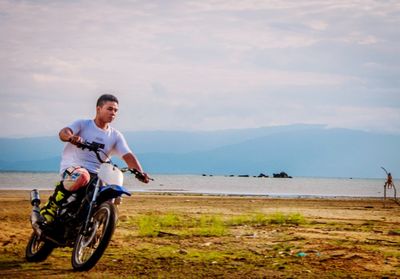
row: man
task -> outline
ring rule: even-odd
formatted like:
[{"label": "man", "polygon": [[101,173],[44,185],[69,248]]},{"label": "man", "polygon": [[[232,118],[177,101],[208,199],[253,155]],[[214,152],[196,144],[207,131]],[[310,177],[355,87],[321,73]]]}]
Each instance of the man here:
[{"label": "man", "polygon": [[61,161],[60,172],[62,179],[56,187],[55,191],[40,212],[45,219],[47,223],[53,222],[58,208],[66,201],[71,194],[88,185],[91,180],[96,177],[101,163],[97,158],[94,152],[80,149],[76,145],[84,141],[86,141],[97,144],[107,156],[116,155],[122,158],[126,163],[129,168],[133,168],[144,174],[140,179],[144,183],[149,183],[149,178],[142,168],[139,162],[128,146],[124,137],[119,131],[111,127],[110,124],[115,118],[118,111],[118,101],[116,97],[110,94],[106,94],[99,97],[96,107],[96,115],[94,120],[77,120],[70,125],[62,129],[59,133],[60,140],[67,143],[64,148]]},{"label": "man", "polygon": [[384,187],[388,187],[386,188],[391,189],[394,185],[391,173],[387,173],[387,179],[385,183]]}]

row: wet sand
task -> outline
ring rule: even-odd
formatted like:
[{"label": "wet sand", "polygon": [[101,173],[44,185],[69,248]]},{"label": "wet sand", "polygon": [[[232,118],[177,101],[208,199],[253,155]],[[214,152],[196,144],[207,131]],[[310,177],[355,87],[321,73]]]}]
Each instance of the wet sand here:
[{"label": "wet sand", "polygon": [[[123,204],[119,206],[119,222],[111,243],[102,258],[91,271],[79,273],[72,271],[70,260],[72,248],[61,248],[54,250],[47,260],[41,263],[29,263],[24,260],[25,247],[32,230],[29,221],[31,207],[29,201],[29,191],[0,191],[0,277],[7,278],[127,278],[277,278],[400,278],[400,206],[391,201],[387,202],[385,208],[381,199],[279,199],[256,197],[244,197],[138,194],[124,198]],[[164,229],[162,233],[152,237],[140,235],[135,220],[141,216],[161,216],[171,214],[183,220],[196,220],[206,216],[216,216],[225,222],[224,233],[220,235],[193,235],[186,233],[189,229],[177,226]],[[261,223],[231,222],[246,216],[272,216],[278,212],[283,215],[297,214],[305,219],[298,223]],[[41,192],[42,200],[46,200],[50,192]]]}]

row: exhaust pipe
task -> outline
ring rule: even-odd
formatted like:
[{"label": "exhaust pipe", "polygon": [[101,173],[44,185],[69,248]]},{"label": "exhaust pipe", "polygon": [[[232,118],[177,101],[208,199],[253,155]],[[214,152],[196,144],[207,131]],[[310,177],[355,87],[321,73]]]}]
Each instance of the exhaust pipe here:
[{"label": "exhaust pipe", "polygon": [[41,201],[40,200],[39,192],[37,189],[33,189],[30,194],[31,205],[33,206],[30,218],[31,223],[32,227],[39,236],[41,235],[42,231],[39,224],[43,222],[44,218],[40,215],[40,208],[39,206]]}]

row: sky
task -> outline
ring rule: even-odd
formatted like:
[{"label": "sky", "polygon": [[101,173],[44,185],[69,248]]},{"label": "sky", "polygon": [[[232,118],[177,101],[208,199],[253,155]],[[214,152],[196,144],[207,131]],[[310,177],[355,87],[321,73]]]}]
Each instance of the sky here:
[{"label": "sky", "polygon": [[17,137],[53,135],[76,119],[94,118],[96,97],[104,93],[114,93],[120,100],[120,111],[114,126],[123,131],[166,130],[213,130],[250,128],[297,124],[322,124],[326,126],[396,134],[400,132],[400,1],[349,0],[299,1],[214,0],[122,1],[32,1],[0,0],[0,92],[3,105],[1,111],[2,126],[0,137]]}]

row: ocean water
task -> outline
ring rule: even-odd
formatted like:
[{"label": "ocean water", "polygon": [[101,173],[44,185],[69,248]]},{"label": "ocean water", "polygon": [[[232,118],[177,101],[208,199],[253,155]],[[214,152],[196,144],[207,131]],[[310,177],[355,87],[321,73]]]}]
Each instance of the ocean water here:
[{"label": "ocean water", "polygon": [[[133,192],[175,193],[213,194],[224,195],[249,195],[279,197],[373,197],[383,197],[383,186],[386,179],[355,179],[333,178],[310,178],[296,177],[292,179],[274,178],[236,177],[189,175],[153,175],[154,180],[148,184],[144,184],[135,179],[132,175],[125,174],[124,187]],[[22,190],[30,190],[36,188],[40,190],[52,190],[59,178],[57,173],[6,172],[0,172],[0,189],[9,190],[17,189]],[[388,190],[388,196],[393,196],[393,190]],[[399,185],[400,180],[394,180],[395,185]]]}]

